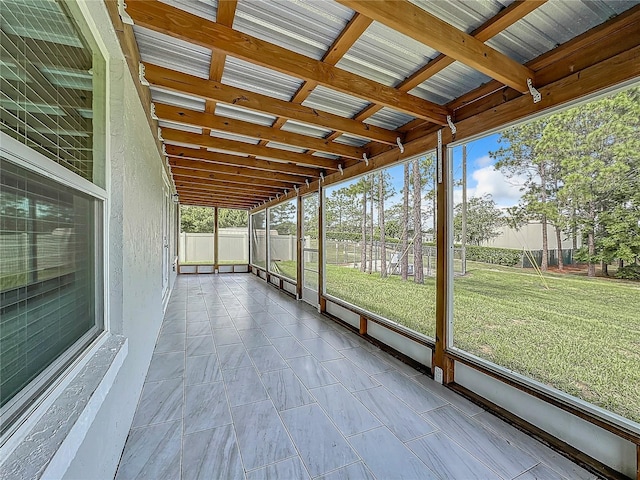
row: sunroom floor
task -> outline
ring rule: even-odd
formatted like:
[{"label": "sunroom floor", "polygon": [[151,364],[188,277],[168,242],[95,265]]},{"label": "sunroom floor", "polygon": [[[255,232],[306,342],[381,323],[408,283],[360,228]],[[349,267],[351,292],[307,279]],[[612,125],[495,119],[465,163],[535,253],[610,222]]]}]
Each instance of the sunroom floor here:
[{"label": "sunroom floor", "polygon": [[326,479],[515,479],[595,478],[591,474],[574,463],[313,310],[250,274],[179,276],[171,298],[116,476],[117,479]]}]

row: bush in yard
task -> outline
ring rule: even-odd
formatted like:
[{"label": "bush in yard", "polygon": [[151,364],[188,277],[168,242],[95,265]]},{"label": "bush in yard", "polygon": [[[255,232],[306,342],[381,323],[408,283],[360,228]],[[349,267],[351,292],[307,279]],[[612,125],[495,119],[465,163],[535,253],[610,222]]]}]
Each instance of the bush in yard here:
[{"label": "bush in yard", "polygon": [[636,264],[631,264],[618,269],[615,275],[616,278],[620,279],[633,280],[640,281],[640,265]]},{"label": "bush in yard", "polygon": [[466,247],[466,260],[508,266],[515,266],[521,264],[522,258],[522,251],[514,249],[509,249],[493,247],[474,246],[468,245]]}]

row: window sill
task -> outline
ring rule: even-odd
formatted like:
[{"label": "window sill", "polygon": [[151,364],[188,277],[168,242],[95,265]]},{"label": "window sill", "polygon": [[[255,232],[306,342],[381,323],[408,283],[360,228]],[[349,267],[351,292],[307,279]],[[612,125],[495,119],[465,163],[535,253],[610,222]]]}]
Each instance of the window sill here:
[{"label": "window sill", "polygon": [[2,478],[28,479],[37,478],[62,478],[82,443],[105,398],[109,392],[128,353],[128,343],[126,337],[107,334],[102,343],[87,362],[29,430],[10,453],[0,467]]}]

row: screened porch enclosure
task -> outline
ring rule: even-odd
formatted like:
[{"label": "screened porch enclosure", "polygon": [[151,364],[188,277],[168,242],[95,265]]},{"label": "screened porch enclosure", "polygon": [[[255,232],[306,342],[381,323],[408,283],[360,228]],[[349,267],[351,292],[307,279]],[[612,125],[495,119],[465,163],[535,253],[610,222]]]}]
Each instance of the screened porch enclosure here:
[{"label": "screened porch enclosure", "polygon": [[342,479],[640,479],[640,0],[275,0],[2,0],[0,18],[0,478],[23,479]]},{"label": "screened porch enclosure", "polygon": [[[483,406],[605,476],[636,475],[640,433],[640,359],[637,355],[637,285],[632,282],[639,262],[637,199],[639,104],[637,81],[637,2],[566,3],[549,2],[459,3],[338,1],[280,6],[239,1],[218,3],[213,9],[130,1],[123,18],[131,18],[149,97],[153,101],[180,204],[215,208],[237,208],[248,212],[248,269],[253,275],[431,376],[438,384]],[[168,45],[169,55],[159,53],[158,44]],[[602,363],[602,345],[607,345],[607,361]]]}]

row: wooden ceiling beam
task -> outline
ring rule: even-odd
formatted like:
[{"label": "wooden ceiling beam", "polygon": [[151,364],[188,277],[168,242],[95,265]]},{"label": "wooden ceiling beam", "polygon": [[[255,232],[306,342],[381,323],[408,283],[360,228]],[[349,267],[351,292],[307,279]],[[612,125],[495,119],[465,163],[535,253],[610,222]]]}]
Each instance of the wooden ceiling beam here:
[{"label": "wooden ceiling beam", "polygon": [[252,178],[238,175],[200,171],[177,167],[172,169],[172,175],[186,178],[203,179],[209,179],[238,184],[275,187],[281,189],[292,189],[293,185],[300,184],[297,182],[292,182],[279,180],[261,179]]},{"label": "wooden ceiling beam", "polygon": [[276,195],[282,191],[281,189],[269,187],[258,188],[254,185],[242,185],[231,183],[219,182],[215,180],[183,179],[179,177],[176,177],[176,188],[187,188],[193,190],[198,190],[211,191],[212,188],[223,193],[234,193],[264,196],[268,198]]},{"label": "wooden ceiling beam", "polygon": [[301,105],[297,103],[292,103],[216,82],[148,63],[145,63],[145,77],[151,84],[164,89],[232,105],[267,114],[346,133],[377,142],[395,145],[397,136],[396,132],[332,114]]},{"label": "wooden ceiling beam", "polygon": [[255,203],[247,202],[242,203],[226,200],[228,201],[220,200],[210,200],[206,198],[198,197],[189,197],[184,199],[180,200],[180,204],[190,206],[213,207],[232,209],[248,210],[255,206]]},{"label": "wooden ceiling beam", "polygon": [[[515,23],[548,1],[549,0],[516,0],[515,2],[506,7],[479,27],[470,34],[480,41],[485,42]],[[455,62],[454,58],[440,54],[404,80],[396,86],[399,90],[408,92]],[[383,108],[381,105],[373,104],[365,108],[354,117],[355,120],[362,121],[370,117]],[[421,124],[424,123],[421,119],[417,119]]]},{"label": "wooden ceiling beam", "polygon": [[239,203],[252,203],[250,204],[260,203],[266,200],[262,197],[246,196],[229,196],[221,195],[209,192],[197,191],[193,191],[185,189],[178,191],[178,195],[183,198],[188,197],[194,197],[207,198],[212,200],[225,201],[231,201]]},{"label": "wooden ceiling beam", "polygon": [[374,81],[338,68],[279,46],[220,25],[158,1],[132,0],[127,3],[127,11],[137,25],[198,45],[307,81],[312,81],[331,89],[391,108],[441,125],[446,125],[447,109],[441,106]]},{"label": "wooden ceiling beam", "polygon": [[265,197],[249,195],[235,195],[231,196],[218,193],[220,192],[188,189],[176,190],[180,198],[193,197],[207,198],[211,200],[226,201],[241,203],[261,203],[265,201],[269,201],[271,197]]},{"label": "wooden ceiling beam", "polygon": [[[322,61],[331,65],[336,65],[338,62],[370,25],[373,21],[365,17],[356,12],[324,55]],[[292,103],[301,103],[306,100],[318,84],[311,81],[305,81],[295,94],[291,100]],[[279,129],[286,123],[287,119],[282,117],[278,117],[271,127]],[[330,142],[334,140],[327,137],[326,141]],[[357,158],[362,158],[362,153]]]},{"label": "wooden ceiling beam", "polygon": [[232,155],[205,150],[172,145],[168,145],[166,148],[167,155],[172,157],[197,160],[211,164],[217,164],[232,165],[260,170],[285,173],[305,176],[311,178],[315,178],[319,177],[320,170],[315,168],[307,167],[303,167],[289,163],[285,163]]},{"label": "wooden ceiling beam", "polygon": [[199,97],[230,105],[246,108],[250,110],[346,133],[373,141],[392,145],[396,143],[397,132],[367,124],[319,110],[241,89],[155,65],[145,62],[145,78],[154,86],[180,93]]},{"label": "wooden ceiling beam", "polygon": [[336,143],[323,139],[281,130],[248,122],[182,108],[156,103],[156,114],[159,118],[169,121],[203,128],[211,130],[236,134],[270,142],[270,141],[288,145],[361,160],[364,149]]},{"label": "wooden ceiling beam", "polygon": [[276,148],[267,147],[243,142],[202,135],[173,129],[162,129],[164,140],[171,142],[176,142],[244,154],[260,157],[282,162],[291,162],[300,165],[334,170],[338,170],[338,161],[301,153],[293,152]]},{"label": "wooden ceiling beam", "polygon": [[177,188],[187,186],[200,189],[206,189],[215,188],[221,191],[243,192],[247,191],[251,191],[262,194],[266,194],[270,196],[274,196],[284,190],[280,187],[276,187],[259,185],[245,185],[210,179],[206,179],[183,177],[173,173],[173,177]]},{"label": "wooden ceiling beam", "polygon": [[250,168],[217,164],[188,159],[169,157],[169,163],[172,167],[185,168],[193,170],[205,172],[224,173],[254,178],[258,178],[269,179],[288,182],[299,183],[305,183],[306,177],[286,173],[265,171]]},{"label": "wooden ceiling beam", "polygon": [[176,190],[180,196],[184,194],[193,195],[212,195],[217,196],[223,198],[233,199],[240,198],[246,198],[250,199],[255,202],[260,202],[269,200],[273,195],[269,196],[261,195],[251,195],[247,194],[237,193],[233,195],[228,195],[227,192],[221,192],[217,190],[209,189],[200,189],[194,188],[185,187]]},{"label": "wooden ceiling beam", "polygon": [[405,0],[398,0],[390,2],[359,0],[336,0],[341,4],[350,8],[403,34],[432,48],[521,92],[528,92],[527,79],[531,79],[535,84],[535,72],[505,55],[492,48],[470,35],[461,31],[437,17]]}]

